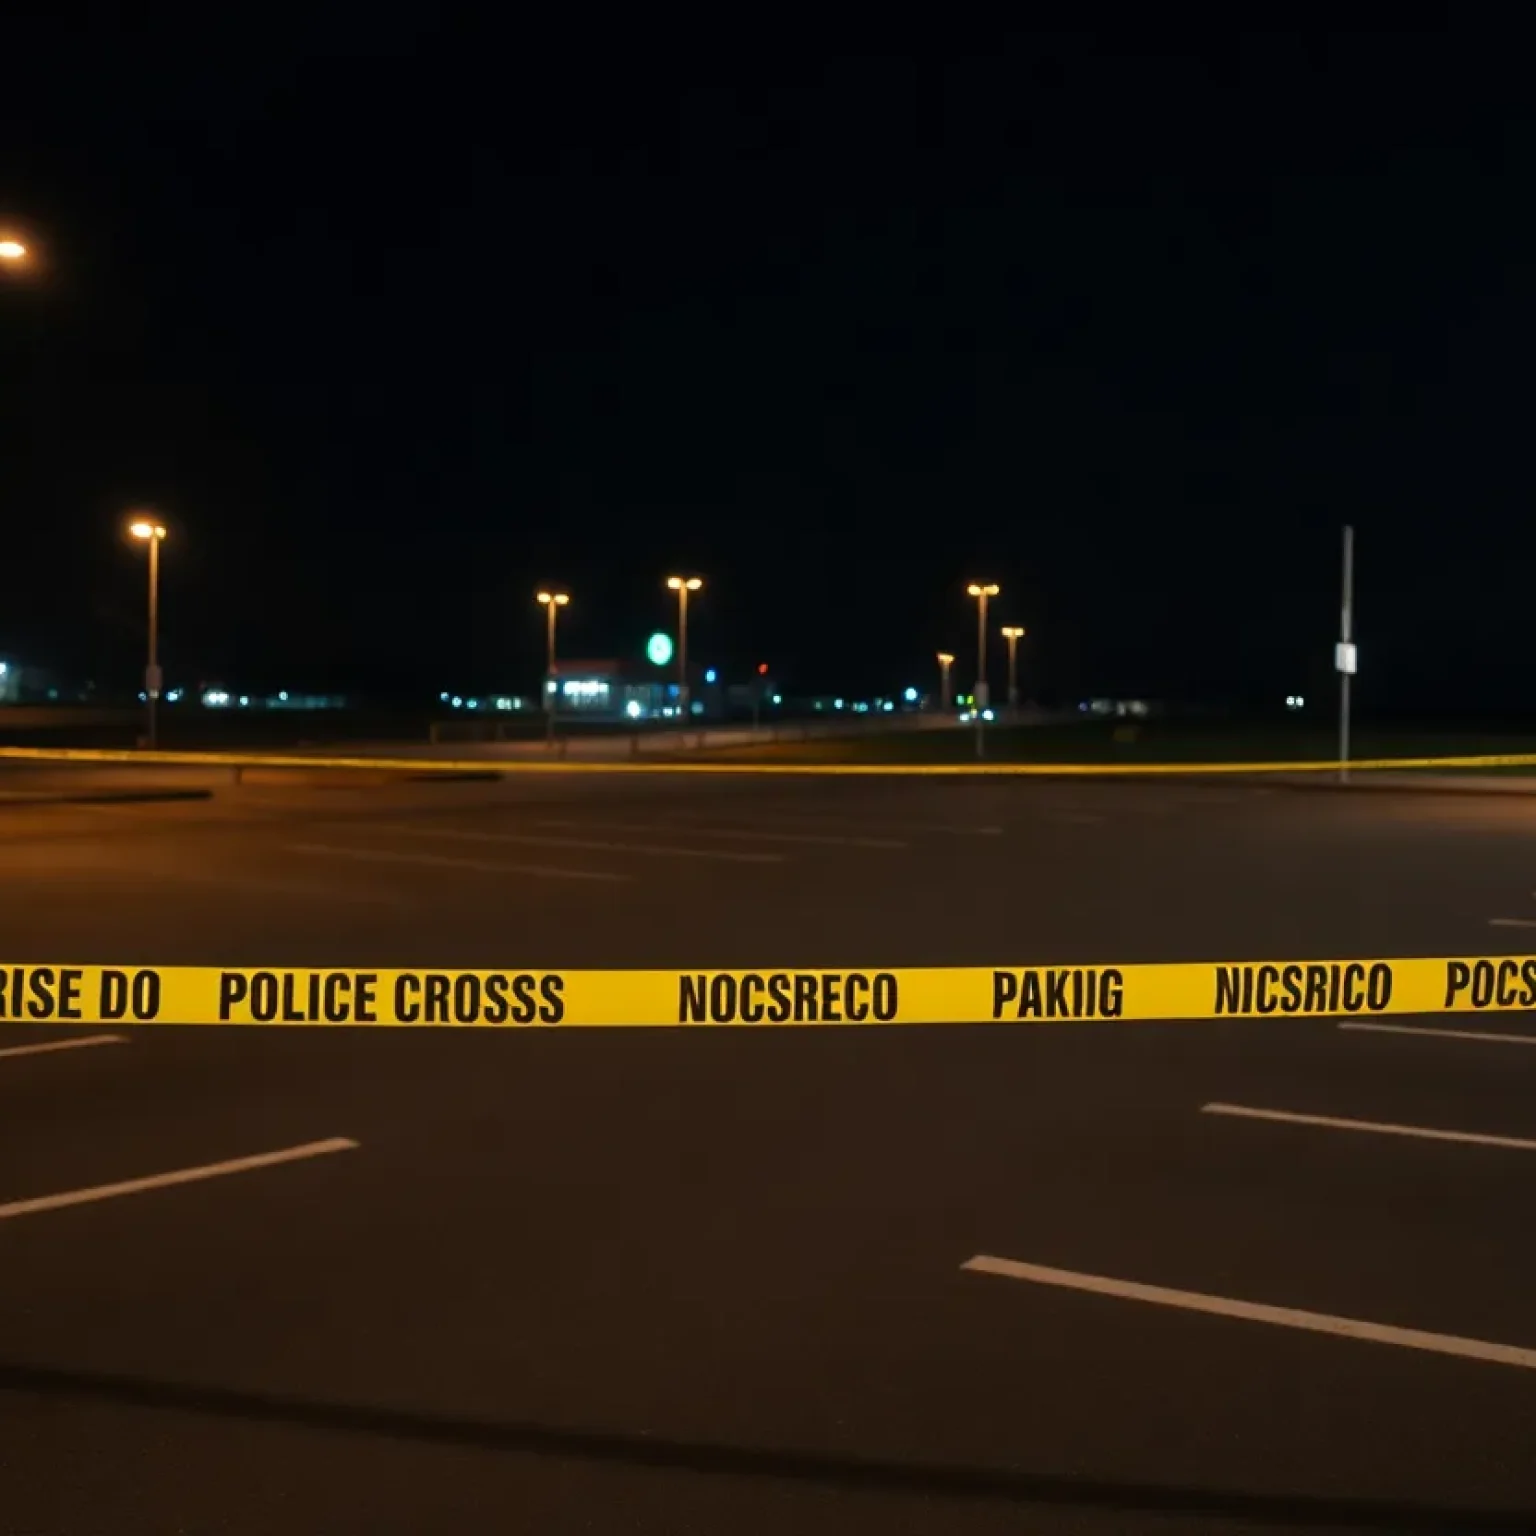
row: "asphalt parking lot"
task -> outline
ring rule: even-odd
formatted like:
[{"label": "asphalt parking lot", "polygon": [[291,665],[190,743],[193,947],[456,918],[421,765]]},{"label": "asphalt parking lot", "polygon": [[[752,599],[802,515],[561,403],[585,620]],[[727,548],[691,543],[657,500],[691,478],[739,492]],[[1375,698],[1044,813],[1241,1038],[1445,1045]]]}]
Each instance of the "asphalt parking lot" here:
[{"label": "asphalt parking lot", "polygon": [[[0,1531],[422,1531],[510,1524],[551,1531],[1523,1530],[1535,1527],[1536,1247],[1522,1213],[1536,1183],[1536,1027],[1507,1013],[1491,1020],[1442,1017],[971,1028],[567,1032],[0,1028]],[[1312,793],[1245,785],[678,779],[659,777],[352,788],[244,786],[205,801],[0,809],[0,962],[464,967],[883,966],[1523,954],[1536,927],[1536,798]]]}]

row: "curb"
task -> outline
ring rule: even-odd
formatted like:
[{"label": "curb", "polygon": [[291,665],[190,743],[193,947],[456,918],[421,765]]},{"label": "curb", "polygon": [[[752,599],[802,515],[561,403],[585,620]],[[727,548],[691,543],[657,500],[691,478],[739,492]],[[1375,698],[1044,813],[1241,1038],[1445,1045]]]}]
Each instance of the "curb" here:
[{"label": "curb", "polygon": [[55,805],[135,803],[204,800],[212,798],[213,789],[168,789],[128,791],[104,791],[69,794],[56,794],[45,792],[32,795],[21,792],[0,791],[0,809]]}]

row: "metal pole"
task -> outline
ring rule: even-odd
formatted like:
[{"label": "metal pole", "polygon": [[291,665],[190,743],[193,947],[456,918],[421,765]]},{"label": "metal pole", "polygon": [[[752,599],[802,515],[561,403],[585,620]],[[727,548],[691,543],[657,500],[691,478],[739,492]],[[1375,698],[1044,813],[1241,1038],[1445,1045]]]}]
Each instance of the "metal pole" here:
[{"label": "metal pole", "polygon": [[977,673],[976,702],[978,711],[984,701],[986,693],[986,637],[987,593],[983,587],[978,600],[978,669]]},{"label": "metal pole", "polygon": [[679,694],[682,718],[686,722],[689,716],[687,641],[688,587],[685,579],[678,589],[679,595]]},{"label": "metal pole", "polygon": [[1018,702],[1016,663],[1017,635],[1011,633],[1007,636],[1008,644],[1008,705],[1011,713],[1016,713]]},{"label": "metal pole", "polygon": [[558,694],[558,684],[556,674],[556,604],[551,593],[551,600],[547,605],[547,668],[545,690],[546,722],[546,742],[552,744],[555,736],[555,707]]},{"label": "metal pole", "polygon": [[147,746],[153,751],[157,744],[157,700],[159,692],[158,649],[158,550],[160,539],[152,532],[148,542],[148,657],[146,674],[147,730]]},{"label": "metal pole", "polygon": [[984,731],[983,708],[987,701],[986,666],[986,632],[987,594],[984,584],[978,598],[978,669],[973,709],[975,725],[976,755],[978,759],[984,758]]},{"label": "metal pole", "polygon": [[[1350,524],[1343,528],[1343,561],[1341,627],[1341,643],[1346,646],[1353,643],[1353,580],[1354,530]],[[1340,782],[1348,782],[1349,772],[1351,709],[1351,672],[1341,667],[1340,675],[1339,756],[1340,767],[1339,772]]]},{"label": "metal pole", "polygon": [[951,663],[948,659],[940,662],[941,668],[941,697],[940,706],[942,711],[947,713],[951,707],[950,669]]}]

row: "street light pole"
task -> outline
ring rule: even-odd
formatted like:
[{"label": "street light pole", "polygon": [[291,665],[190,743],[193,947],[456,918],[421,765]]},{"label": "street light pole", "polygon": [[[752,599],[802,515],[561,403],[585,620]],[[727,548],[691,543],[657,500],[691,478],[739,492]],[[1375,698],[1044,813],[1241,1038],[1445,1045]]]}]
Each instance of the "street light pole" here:
[{"label": "street light pole", "polygon": [[940,705],[941,711],[947,713],[951,707],[951,683],[950,670],[955,658],[953,654],[941,652],[936,655],[941,669],[941,682]]},{"label": "street light pole", "polygon": [[555,710],[558,693],[556,650],[556,616],[559,609],[570,602],[569,593],[541,590],[536,593],[537,601],[545,607],[547,616],[547,655],[545,685],[546,742],[552,745],[555,735]]},{"label": "street light pole", "polygon": [[984,756],[984,728],[983,712],[990,704],[986,673],[986,622],[988,599],[999,594],[1000,588],[996,583],[973,583],[967,586],[967,593],[978,600],[978,648],[977,677],[974,706],[977,758]]},{"label": "street light pole", "polygon": [[679,601],[679,638],[678,651],[679,673],[679,697],[682,717],[686,722],[690,717],[687,635],[688,600],[690,593],[699,591],[703,584],[702,579],[696,576],[686,577],[672,576],[667,579],[667,586],[677,592]]},{"label": "street light pole", "polygon": [[1349,770],[1351,711],[1351,678],[1356,669],[1356,654],[1353,638],[1354,532],[1352,524],[1343,528],[1341,632],[1340,642],[1336,650],[1336,668],[1340,675],[1339,753],[1339,780],[1348,783]]},{"label": "street light pole", "polygon": [[1019,703],[1017,681],[1017,642],[1027,634],[1023,626],[1003,626],[1001,632],[1008,644],[1008,680],[1007,701],[1010,712],[1016,712]]},{"label": "street light pole", "polygon": [[159,547],[166,535],[165,526],[141,518],[131,524],[129,531],[132,536],[148,543],[148,640],[145,679],[146,711],[146,745],[152,751],[157,746],[157,703],[162,685],[161,669],[158,663],[158,627]]}]

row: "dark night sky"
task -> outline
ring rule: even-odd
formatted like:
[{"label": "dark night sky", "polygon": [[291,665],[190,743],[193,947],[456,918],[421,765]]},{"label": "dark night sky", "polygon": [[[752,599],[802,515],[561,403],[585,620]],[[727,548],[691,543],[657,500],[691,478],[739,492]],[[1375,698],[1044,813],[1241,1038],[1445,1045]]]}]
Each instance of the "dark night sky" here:
[{"label": "dark night sky", "polygon": [[153,503],[166,519],[165,648],[171,678],[410,688],[514,686],[541,665],[535,584],[559,579],[576,591],[566,648],[589,656],[631,651],[671,612],[660,578],[679,566],[704,573],[695,652],[737,671],[766,658],[792,687],[880,688],[929,679],[936,647],[973,654],[968,576],[1002,583],[998,620],[1027,624],[1037,694],[1330,695],[1341,523],[1356,522],[1365,708],[1536,703],[1529,370],[1533,347],[1533,112],[1516,39],[1454,28],[1381,34],[861,34],[612,27],[597,15],[509,30],[513,11],[388,3],[361,11],[204,8],[164,21],[8,21],[0,143],[0,216],[46,252],[41,271],[0,285],[0,651],[126,681],[140,663],[142,556],[118,536],[123,507]]}]

